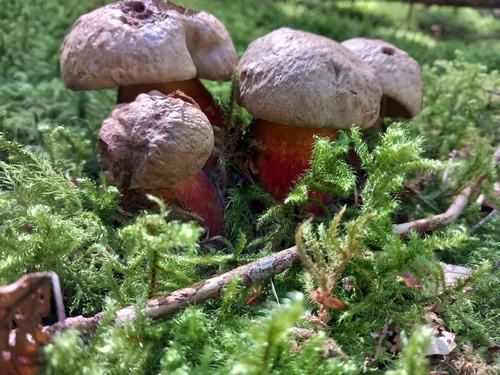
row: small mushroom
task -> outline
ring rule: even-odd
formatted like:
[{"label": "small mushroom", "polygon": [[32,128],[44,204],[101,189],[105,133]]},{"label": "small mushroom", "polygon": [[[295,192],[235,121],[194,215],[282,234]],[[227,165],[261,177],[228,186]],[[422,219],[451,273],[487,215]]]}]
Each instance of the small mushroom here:
[{"label": "small mushroom", "polygon": [[126,198],[131,195],[144,200],[146,192],[161,198],[167,203],[179,206],[183,209],[192,212],[202,219],[201,224],[206,226],[211,234],[220,234],[222,230],[222,205],[216,189],[201,169],[211,153],[214,145],[214,136],[209,120],[194,102],[190,103],[186,98],[180,98],[175,94],[165,96],[158,92],[148,94],[141,94],[131,103],[118,105],[103,123],[98,138],[97,150],[99,162],[108,181],[119,188]]},{"label": "small mushroom", "polygon": [[119,87],[118,103],[132,102],[138,94],[156,90],[166,94],[180,89],[197,102],[213,124],[218,126],[222,126],[222,114],[215,104],[212,97],[199,80],[201,78],[218,81],[226,81],[231,79],[232,72],[237,63],[237,55],[230,36],[223,24],[211,14],[201,11],[186,9],[164,0],[126,0],[105,6],[80,17],[64,40],[61,49],[61,73],[67,87],[73,90],[95,90]]},{"label": "small mushroom", "polygon": [[381,106],[381,117],[397,117],[409,119],[414,117],[421,111],[422,101],[422,75],[419,63],[410,56],[404,51],[387,42],[377,39],[353,38],[340,43],[356,54],[362,60],[373,68],[379,81],[383,91]]},{"label": "small mushroom", "polygon": [[260,145],[255,151],[255,161],[264,190],[280,201],[284,199],[296,181],[308,167],[315,135],[335,139],[337,129],[346,129],[354,125],[364,128],[370,127],[377,119],[382,91],[373,70],[350,51],[333,40],[318,35],[286,28],[281,28],[256,40],[249,45],[238,65],[239,82],[235,100],[256,118],[251,127],[251,131]]}]

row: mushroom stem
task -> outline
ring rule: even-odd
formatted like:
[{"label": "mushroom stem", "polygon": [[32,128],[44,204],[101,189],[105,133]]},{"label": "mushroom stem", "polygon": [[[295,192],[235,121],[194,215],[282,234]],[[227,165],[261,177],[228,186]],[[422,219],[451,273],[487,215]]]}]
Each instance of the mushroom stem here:
[{"label": "mushroom stem", "polygon": [[221,111],[214,101],[212,95],[200,81],[197,77],[192,79],[181,81],[146,84],[140,84],[136,85],[119,87],[118,94],[117,104],[133,102],[137,96],[142,93],[147,93],[153,90],[156,90],[166,95],[170,94],[178,89],[194,99],[208,118],[211,124],[219,127],[223,127],[223,115]]},{"label": "mushroom stem", "polygon": [[201,171],[194,176],[181,181],[172,187],[152,190],[146,190],[146,192],[164,200],[167,204],[174,205],[181,207],[185,210],[194,213],[203,220],[200,225],[206,227],[210,236],[221,235],[223,227],[223,210],[220,197],[217,190],[203,171]]},{"label": "mushroom stem", "polygon": [[[255,162],[257,166],[259,177],[264,190],[270,194],[278,201],[283,201],[293,187],[295,183],[308,168],[314,142],[314,136],[328,137],[332,141],[336,136],[336,129],[302,127],[285,125],[268,121],[258,118],[252,125],[251,130],[258,144],[255,154]],[[326,195],[318,192],[312,192],[310,196],[325,201]]]}]

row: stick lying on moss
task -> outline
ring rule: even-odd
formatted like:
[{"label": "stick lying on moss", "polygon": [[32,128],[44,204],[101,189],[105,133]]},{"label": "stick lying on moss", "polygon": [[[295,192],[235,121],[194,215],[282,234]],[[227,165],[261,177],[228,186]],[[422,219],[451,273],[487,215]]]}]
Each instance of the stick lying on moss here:
[{"label": "stick lying on moss", "polygon": [[[453,198],[453,202],[445,212],[429,218],[421,219],[410,222],[394,225],[393,232],[402,236],[406,235],[412,230],[420,232],[432,230],[450,223],[457,219],[457,218],[466,206],[470,198],[478,189],[486,177],[483,173],[478,179],[461,191],[458,195]],[[492,166],[496,166],[500,161],[500,147],[494,154],[492,162]]]},{"label": "stick lying on moss", "polygon": [[[218,296],[221,292],[231,281],[235,277],[239,277],[242,281],[242,285],[248,286],[264,280],[270,277],[280,273],[293,266],[299,264],[299,259],[295,246],[279,252],[265,257],[232,270],[223,274],[207,280],[201,281],[186,288],[175,291],[167,295],[157,297],[148,300],[143,308],[143,313],[150,318],[155,319],[169,315],[191,305],[195,305],[208,299]],[[103,313],[99,313],[92,317],[88,318],[81,316],[67,318],[64,322],[45,327],[46,332],[52,333],[63,328],[72,328],[80,330],[95,331]],[[134,319],[136,314],[136,306],[129,306],[116,311],[116,321],[120,322],[130,319]]]}]

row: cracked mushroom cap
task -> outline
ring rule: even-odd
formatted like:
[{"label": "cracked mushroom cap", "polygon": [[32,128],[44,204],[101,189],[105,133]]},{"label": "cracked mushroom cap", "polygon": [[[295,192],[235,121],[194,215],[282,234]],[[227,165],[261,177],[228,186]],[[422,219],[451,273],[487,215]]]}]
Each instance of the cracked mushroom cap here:
[{"label": "cracked mushroom cap", "polygon": [[173,94],[168,96],[153,91],[148,94],[140,94],[133,103],[118,105],[103,123],[99,134],[97,148],[98,160],[108,181],[122,190],[141,187],[148,189],[168,188],[189,177],[196,175],[201,169],[213,150],[214,138],[211,125],[205,114],[194,104],[181,99]]},{"label": "cracked mushroom cap", "polygon": [[73,90],[93,90],[124,86],[188,80],[196,77],[219,81],[230,80],[233,68],[237,65],[237,55],[231,37],[222,23],[210,13],[182,8],[165,0],[126,0],[105,6],[80,17],[64,40],[61,49],[61,73],[67,87]]},{"label": "cracked mushroom cap", "polygon": [[382,40],[361,38],[353,38],[340,43],[352,51],[366,63],[370,65],[375,71],[383,90],[383,94],[395,102],[388,106],[387,116],[411,118],[417,115],[421,111],[422,99],[422,75],[419,63],[416,61],[404,51]]},{"label": "cracked mushroom cap", "polygon": [[236,101],[255,117],[287,125],[345,129],[355,124],[363,128],[372,127],[378,116],[382,91],[374,72],[353,53],[333,40],[318,35],[286,28],[281,28],[256,40],[249,45],[238,65],[239,85],[236,95]]}]

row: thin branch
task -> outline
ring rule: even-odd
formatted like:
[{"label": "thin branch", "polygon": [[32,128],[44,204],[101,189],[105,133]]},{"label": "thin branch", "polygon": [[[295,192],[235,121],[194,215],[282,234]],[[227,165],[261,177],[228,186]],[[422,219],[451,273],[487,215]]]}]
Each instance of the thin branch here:
[{"label": "thin branch", "polygon": [[481,220],[475,225],[471,228],[470,233],[474,232],[475,231],[482,226],[490,219],[492,218],[499,213],[497,210],[498,209],[493,209],[488,215]]},{"label": "thin branch", "polygon": [[428,5],[448,6],[457,7],[464,7],[485,8],[491,9],[496,8],[500,8],[500,0],[410,0],[410,3],[418,3]]},{"label": "thin branch", "polygon": [[373,363],[378,360],[379,357],[381,352],[384,341],[388,335],[389,333],[389,320],[390,316],[387,310],[386,311],[386,317],[384,321],[384,325],[381,332],[378,337],[377,343],[375,349],[375,356],[372,358],[368,356],[366,356],[363,368],[363,373],[367,373],[367,364],[369,363]]},{"label": "thin branch", "polygon": [[[157,319],[174,313],[185,307],[198,304],[210,298],[217,297],[228,284],[236,277],[240,279],[242,285],[248,286],[272,277],[299,263],[299,258],[295,246],[242,266],[223,274],[207,280],[199,282],[186,288],[175,291],[167,295],[148,299],[140,311],[149,318]],[[67,318],[64,322],[45,327],[46,332],[52,333],[63,328],[72,328],[83,331],[95,331],[99,322],[102,318],[103,312],[88,318],[81,316]],[[136,306],[129,306],[117,311],[115,321],[119,323],[129,319],[133,320],[136,316]]]},{"label": "thin branch", "polygon": [[[468,41],[472,42],[476,41],[485,40],[495,40],[500,39],[500,34],[498,33],[489,33],[491,34],[486,34],[473,36],[468,38]],[[498,95],[498,92],[495,93]],[[491,92],[494,93],[496,92]]]},{"label": "thin branch", "polygon": [[[453,199],[452,203],[446,211],[446,212],[439,214],[429,218],[421,219],[405,223],[399,224],[393,226],[393,232],[402,236],[405,236],[412,230],[420,232],[432,230],[450,223],[457,219],[457,218],[462,212],[471,197],[478,189],[486,177],[487,176],[483,174],[474,182],[463,190]],[[493,157],[492,164],[494,166],[500,162],[500,148],[496,150],[496,151]]]},{"label": "thin branch", "polygon": [[467,204],[470,198],[476,191],[485,177],[483,177],[478,179],[475,183],[467,187],[454,198],[452,203],[449,207],[446,212],[434,216],[430,218],[421,219],[410,222],[399,224],[393,226],[393,232],[402,236],[407,235],[412,230],[420,232],[432,230],[450,223],[457,219]]}]

